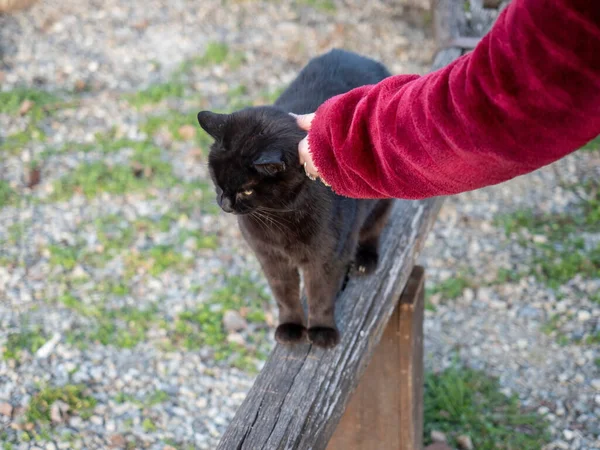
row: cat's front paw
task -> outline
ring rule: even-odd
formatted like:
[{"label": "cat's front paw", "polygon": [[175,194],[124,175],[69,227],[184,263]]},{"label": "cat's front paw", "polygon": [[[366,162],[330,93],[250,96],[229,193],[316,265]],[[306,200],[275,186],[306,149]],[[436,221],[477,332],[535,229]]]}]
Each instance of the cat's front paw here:
[{"label": "cat's front paw", "polygon": [[340,340],[340,336],[338,331],[334,328],[326,327],[313,327],[308,329],[308,338],[309,342],[316,346],[324,348],[330,348],[334,347],[338,344]]},{"label": "cat's front paw", "polygon": [[291,344],[306,340],[305,339],[306,333],[306,329],[303,325],[299,324],[291,323],[283,323],[278,326],[275,333],[275,337],[276,341],[282,344]]},{"label": "cat's front paw", "polygon": [[355,260],[353,266],[353,270],[356,275],[367,275],[373,273],[377,269],[378,259],[378,253],[376,248],[370,245],[361,245],[358,249],[355,256]]}]

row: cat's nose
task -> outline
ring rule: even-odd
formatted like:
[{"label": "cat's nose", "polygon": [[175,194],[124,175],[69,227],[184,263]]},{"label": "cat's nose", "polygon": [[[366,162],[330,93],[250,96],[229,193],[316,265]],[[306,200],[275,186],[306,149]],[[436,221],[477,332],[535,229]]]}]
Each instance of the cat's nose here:
[{"label": "cat's nose", "polygon": [[221,207],[224,211],[228,213],[232,213],[234,211],[232,207],[233,206],[231,200],[228,198],[224,196],[223,195],[221,203]]}]

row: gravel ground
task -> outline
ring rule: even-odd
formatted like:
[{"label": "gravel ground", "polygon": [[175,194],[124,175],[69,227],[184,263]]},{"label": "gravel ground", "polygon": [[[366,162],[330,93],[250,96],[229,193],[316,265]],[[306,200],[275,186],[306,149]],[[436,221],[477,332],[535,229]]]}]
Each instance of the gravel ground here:
[{"label": "gravel ground", "polygon": [[[270,347],[275,312],[254,258],[244,245],[231,218],[214,213],[204,159],[206,142],[185,124],[195,125],[193,114],[172,127],[152,129],[144,125],[155,115],[166,122],[181,114],[266,97],[291,80],[310,57],[332,47],[344,47],[380,59],[395,73],[425,73],[433,55],[433,43],[425,30],[429,12],[392,7],[391,2],[327,1],[270,2],[248,1],[97,2],[48,0],[23,13],[0,17],[0,83],[4,92],[22,86],[53,93],[63,101],[39,120],[39,136],[26,142],[21,153],[2,148],[0,173],[13,195],[0,212],[0,346],[30,349],[0,362],[0,439],[19,449],[191,448],[212,449],[248,390]],[[456,355],[464,363],[499,377],[505,391],[518,394],[525,406],[547,416],[552,425],[553,449],[600,449],[600,377],[598,345],[584,340],[599,331],[600,306],[594,299],[600,280],[577,276],[556,290],[529,273],[514,281],[498,278],[499,269],[528,272],[532,251],[506,235],[496,218],[530,207],[541,213],[570,213],[579,197],[566,185],[600,177],[598,152],[580,152],[552,167],[500,186],[448,199],[422,256],[433,292],[426,318],[427,368],[437,370],[448,366]],[[138,157],[140,175],[121,192],[99,187],[104,179],[91,177],[89,185],[68,196],[58,194],[79,167],[126,167]],[[86,385],[73,404],[62,394],[70,412],[47,411],[39,423],[53,422],[52,432],[43,434],[44,426],[27,429],[32,401],[54,386]],[[30,130],[32,115],[3,112],[0,106],[0,139]],[[183,91],[157,103],[132,101],[130,95],[153,85],[184,86]],[[452,300],[440,286],[459,277],[466,280]],[[201,331],[212,325],[205,312],[223,321],[228,335]],[[227,56],[208,56],[216,41],[227,45]],[[40,182],[31,182],[33,165],[40,168]],[[192,332],[200,346],[181,337]],[[221,307],[223,296],[239,301]],[[164,159],[172,164],[172,173],[161,165]],[[598,243],[598,234],[589,234],[586,240]],[[242,307],[249,298],[263,300]]]}]

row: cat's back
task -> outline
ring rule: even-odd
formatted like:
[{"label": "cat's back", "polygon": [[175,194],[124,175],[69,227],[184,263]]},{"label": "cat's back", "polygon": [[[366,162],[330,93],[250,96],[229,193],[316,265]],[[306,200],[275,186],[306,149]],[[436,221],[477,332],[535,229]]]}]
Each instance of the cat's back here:
[{"label": "cat's back", "polygon": [[377,83],[391,75],[384,65],[376,61],[349,51],[334,49],[327,53],[313,59],[304,67],[298,76],[276,101],[275,105],[285,110],[299,114],[313,112],[329,98],[344,93],[361,86]]}]

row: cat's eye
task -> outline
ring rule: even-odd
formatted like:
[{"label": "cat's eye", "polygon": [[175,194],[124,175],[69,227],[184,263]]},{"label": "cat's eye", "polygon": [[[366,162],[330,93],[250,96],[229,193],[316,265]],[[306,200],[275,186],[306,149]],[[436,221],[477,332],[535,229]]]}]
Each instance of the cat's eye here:
[{"label": "cat's eye", "polygon": [[253,194],[255,192],[251,189],[247,190],[246,190],[240,193],[244,196],[249,196]]}]

